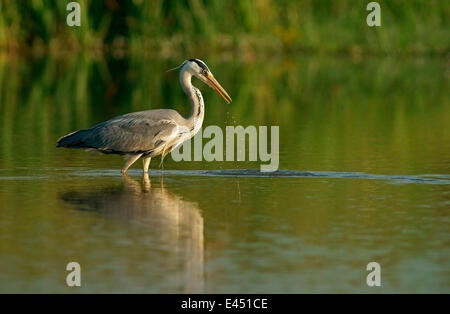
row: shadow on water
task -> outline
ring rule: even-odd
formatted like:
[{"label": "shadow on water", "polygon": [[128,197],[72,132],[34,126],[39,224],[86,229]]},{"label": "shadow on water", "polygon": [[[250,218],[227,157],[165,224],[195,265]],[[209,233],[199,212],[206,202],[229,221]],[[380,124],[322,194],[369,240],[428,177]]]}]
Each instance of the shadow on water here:
[{"label": "shadow on water", "polygon": [[170,192],[164,187],[162,181],[160,187],[152,187],[148,174],[142,176],[142,184],[128,176],[124,176],[124,184],[117,185],[95,191],[84,192],[70,191],[59,196],[62,200],[71,204],[78,210],[92,212],[124,220],[134,220],[147,224],[152,236],[164,242],[164,247],[171,249],[172,260],[183,268],[182,272],[184,278],[179,278],[179,285],[184,287],[185,292],[196,293],[203,291],[204,285],[204,222],[197,204],[192,202],[185,201],[180,197]]}]

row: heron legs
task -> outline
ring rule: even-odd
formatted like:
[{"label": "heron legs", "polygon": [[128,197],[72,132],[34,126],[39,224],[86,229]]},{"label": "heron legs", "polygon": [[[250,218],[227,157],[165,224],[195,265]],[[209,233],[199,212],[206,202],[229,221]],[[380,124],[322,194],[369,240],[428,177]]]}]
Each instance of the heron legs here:
[{"label": "heron legs", "polygon": [[151,187],[151,182],[148,173],[144,172],[142,178],[143,191],[145,192],[149,192]]},{"label": "heron legs", "polygon": [[168,146],[165,146],[161,154],[161,161],[159,167],[163,169],[164,171],[164,167],[163,162],[166,155],[170,152],[172,147],[171,146],[168,150],[167,147]]},{"label": "heron legs", "polygon": [[122,174],[126,174],[125,173],[132,164],[143,155],[141,154],[138,154],[134,155],[126,155],[126,161],[122,170],[121,169]]},{"label": "heron legs", "polygon": [[143,164],[143,171],[144,173],[148,173],[149,165],[150,165],[151,157],[144,157],[142,158]]}]

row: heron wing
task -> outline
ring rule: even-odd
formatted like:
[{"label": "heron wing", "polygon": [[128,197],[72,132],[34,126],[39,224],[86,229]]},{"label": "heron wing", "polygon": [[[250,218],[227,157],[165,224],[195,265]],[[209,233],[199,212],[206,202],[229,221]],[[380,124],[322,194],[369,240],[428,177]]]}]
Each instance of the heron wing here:
[{"label": "heron wing", "polygon": [[92,147],[104,152],[123,153],[150,153],[164,146],[167,142],[172,140],[178,134],[178,125],[176,121],[169,116],[156,113],[152,114],[151,111],[147,111],[120,116],[102,123],[91,128],[82,139],[83,144],[87,147]]}]

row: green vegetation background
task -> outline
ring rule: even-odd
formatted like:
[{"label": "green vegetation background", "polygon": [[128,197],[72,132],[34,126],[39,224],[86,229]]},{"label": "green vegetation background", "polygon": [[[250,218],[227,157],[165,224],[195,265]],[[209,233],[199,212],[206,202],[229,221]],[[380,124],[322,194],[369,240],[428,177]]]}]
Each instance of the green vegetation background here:
[{"label": "green vegetation background", "polygon": [[13,51],[30,50],[35,53],[50,52],[54,54],[68,51],[91,50],[122,50],[136,54],[154,54],[166,56],[176,54],[193,54],[200,49],[214,51],[218,50],[235,51],[242,53],[285,51],[306,51],[358,54],[362,53],[445,54],[449,49],[449,32],[450,0],[380,0],[382,24],[381,28],[366,26],[366,5],[371,1],[351,0],[316,0],[288,1],[250,0],[236,1],[210,0],[151,1],[139,0],[122,1],[114,0],[79,0],[82,10],[82,27],[67,27],[66,22],[66,5],[71,1],[51,0],[32,0],[26,1],[0,0],[0,45],[3,50]]}]

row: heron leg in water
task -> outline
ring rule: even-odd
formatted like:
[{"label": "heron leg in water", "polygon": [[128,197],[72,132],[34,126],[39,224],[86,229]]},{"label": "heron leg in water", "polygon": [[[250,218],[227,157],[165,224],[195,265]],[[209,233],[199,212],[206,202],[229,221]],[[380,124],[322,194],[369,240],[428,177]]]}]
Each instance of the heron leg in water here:
[{"label": "heron leg in water", "polygon": [[151,157],[144,157],[142,158],[143,164],[143,171],[144,173],[148,173],[149,165],[150,165]]},{"label": "heron leg in water", "polygon": [[145,192],[149,192],[151,187],[151,184],[150,179],[148,173],[143,173],[142,181],[143,185],[143,191]]},{"label": "heron leg in water", "polygon": [[122,170],[121,169],[122,174],[126,174],[125,173],[132,164],[143,155],[141,154],[138,154],[134,155],[126,155],[126,161]]}]

